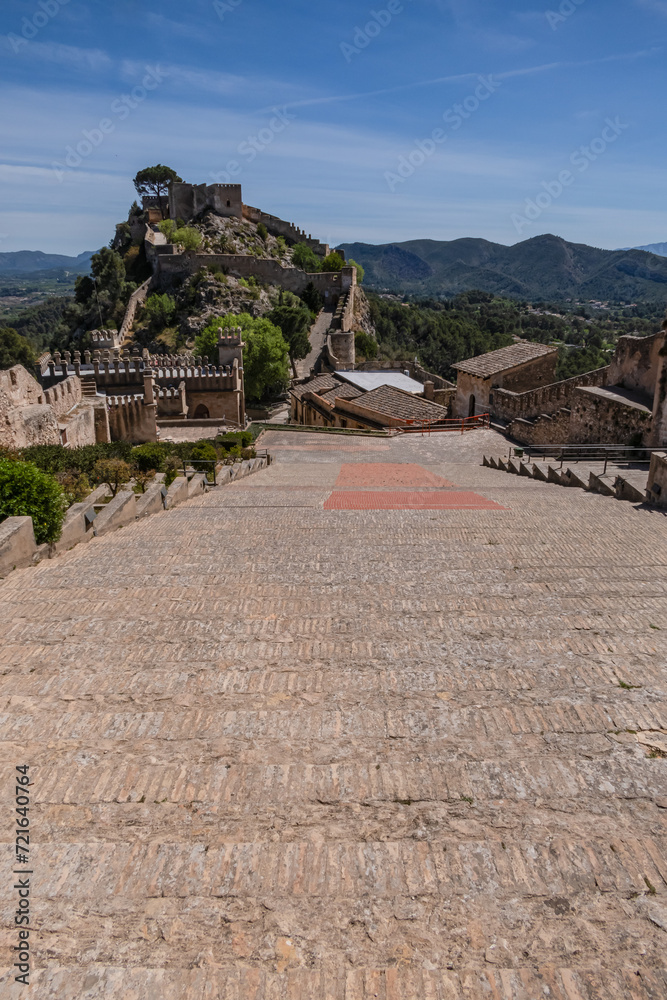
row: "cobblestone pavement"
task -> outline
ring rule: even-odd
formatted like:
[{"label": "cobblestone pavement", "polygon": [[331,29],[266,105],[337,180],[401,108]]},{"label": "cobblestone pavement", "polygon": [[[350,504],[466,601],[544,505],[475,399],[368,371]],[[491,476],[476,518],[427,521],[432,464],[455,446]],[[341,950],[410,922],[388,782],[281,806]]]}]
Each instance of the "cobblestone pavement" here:
[{"label": "cobblestone pavement", "polygon": [[[13,766],[31,765],[35,950],[30,998],[178,1000],[663,1000],[667,995],[667,762],[656,744],[665,740],[665,660],[667,628],[666,518],[628,503],[481,468],[481,456],[507,450],[493,431],[388,439],[270,431],[263,440],[276,460],[269,469],[89,543],[0,583],[0,735],[4,877],[0,992],[4,999],[29,995],[13,977]],[[324,510],[333,491],[473,493],[497,505],[495,509]]]}]

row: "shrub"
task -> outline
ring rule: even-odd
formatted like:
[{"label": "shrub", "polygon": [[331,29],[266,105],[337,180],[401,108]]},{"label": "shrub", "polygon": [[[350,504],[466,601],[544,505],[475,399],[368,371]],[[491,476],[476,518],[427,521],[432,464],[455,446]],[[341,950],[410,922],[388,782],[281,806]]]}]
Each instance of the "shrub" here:
[{"label": "shrub", "polygon": [[182,245],[185,250],[197,250],[201,245],[202,241],[202,237],[198,230],[190,227],[183,227],[175,230],[173,234],[173,239],[175,243]]},{"label": "shrub", "polygon": [[102,459],[96,463],[93,472],[95,478],[98,483],[107,485],[111,491],[113,498],[117,495],[118,490],[131,479],[132,471],[129,464],[121,459]]},{"label": "shrub", "polygon": [[165,476],[164,484],[167,490],[179,474],[179,463],[177,457],[174,455],[170,455],[165,462]]},{"label": "shrub", "polygon": [[252,443],[253,435],[251,431],[241,431],[237,432],[228,432],[215,438],[215,444],[221,446],[227,450],[236,445],[241,445],[241,447],[247,447]]},{"label": "shrub", "polygon": [[19,364],[29,367],[35,363],[36,357],[34,350],[28,340],[19,334],[13,328],[5,327],[0,329],[0,369],[7,369]]},{"label": "shrub", "polygon": [[32,516],[35,539],[38,544],[56,542],[60,536],[68,501],[62,488],[52,476],[44,473],[32,463],[0,459],[0,521],[12,516]]},{"label": "shrub", "polygon": [[362,285],[365,275],[365,270],[363,266],[357,262],[350,258],[347,262],[347,266],[354,266],[357,270],[357,283]]},{"label": "shrub", "polygon": [[292,256],[292,263],[297,267],[309,273],[319,272],[322,268],[322,263],[321,258],[317,256],[308,244],[304,243],[299,243],[294,246]]},{"label": "shrub", "polygon": [[345,266],[345,262],[342,256],[333,250],[322,262],[320,270],[327,272],[333,272],[340,271]]},{"label": "shrub", "polygon": [[266,242],[268,235],[268,231],[266,227],[263,223],[259,223],[257,227],[257,232],[261,239]]},{"label": "shrub", "polygon": [[146,301],[144,309],[152,332],[157,333],[161,331],[172,323],[176,310],[176,304],[174,299],[168,294],[152,294]]},{"label": "shrub", "polygon": [[242,449],[241,454],[242,459],[247,460],[256,458],[256,450],[251,447],[247,447]]},{"label": "shrub", "polygon": [[324,306],[324,299],[322,295],[312,282],[309,283],[300,296],[312,313],[318,314]]},{"label": "shrub", "polygon": [[211,479],[215,467],[210,463],[217,462],[217,453],[215,447],[209,442],[202,441],[196,444],[192,450],[190,458],[191,463],[194,469],[211,475]]},{"label": "shrub", "polygon": [[83,501],[87,497],[91,491],[91,486],[87,475],[76,469],[69,469],[65,472],[59,473],[56,478],[65,492],[69,506],[75,503]]},{"label": "shrub", "polygon": [[54,475],[60,472],[75,470],[92,477],[96,463],[103,459],[121,459],[129,462],[132,451],[132,445],[128,442],[115,442],[84,446],[74,449],[67,449],[60,445],[42,445],[32,446],[21,451],[19,456],[22,460],[31,462],[43,471]]},{"label": "shrub", "polygon": [[133,448],[131,455],[131,459],[132,463],[139,471],[144,472],[151,470],[155,472],[163,472],[169,449],[168,445],[157,443],[149,443]]},{"label": "shrub", "polygon": [[176,225],[174,221],[170,219],[166,219],[159,223],[158,228],[161,233],[165,236],[168,242],[173,242],[174,233],[176,232]]},{"label": "shrub", "polygon": [[355,334],[355,348],[358,353],[368,359],[375,358],[378,353],[378,346],[377,342],[373,337],[362,331]]}]

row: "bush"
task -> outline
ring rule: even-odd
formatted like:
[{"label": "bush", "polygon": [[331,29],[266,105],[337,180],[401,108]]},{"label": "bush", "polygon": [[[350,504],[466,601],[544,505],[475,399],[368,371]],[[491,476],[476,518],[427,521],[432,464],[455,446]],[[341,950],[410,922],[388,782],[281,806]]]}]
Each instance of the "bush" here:
[{"label": "bush", "polygon": [[333,250],[322,262],[320,270],[327,272],[333,272],[340,271],[345,266],[345,262],[342,256]]},{"label": "bush", "polygon": [[166,327],[171,325],[176,312],[176,304],[174,299],[168,294],[153,294],[147,298],[144,308],[144,314],[153,333],[159,333]]},{"label": "bush", "polygon": [[91,486],[87,475],[75,469],[70,469],[65,472],[59,473],[56,478],[64,490],[69,506],[75,503],[83,501],[91,492]]},{"label": "bush", "polygon": [[265,243],[268,237],[268,231],[266,227],[263,223],[259,223],[257,227],[257,232],[260,237]]},{"label": "bush", "polygon": [[376,357],[378,353],[378,345],[376,340],[371,336],[363,332],[358,332],[355,336],[355,348],[358,353],[367,359],[371,359]]},{"label": "bush", "polygon": [[183,227],[175,230],[173,234],[173,242],[182,245],[185,250],[197,250],[201,245],[202,241],[202,237],[198,230],[190,227]]},{"label": "bush", "polygon": [[165,476],[164,484],[167,490],[179,474],[179,463],[177,457],[174,455],[170,455],[165,463]]},{"label": "bush", "polygon": [[147,472],[151,470],[155,472],[163,472],[166,459],[169,452],[169,446],[165,444],[155,443],[149,443],[133,448],[131,455],[131,462],[142,472]]},{"label": "bush", "polygon": [[190,460],[192,465],[195,470],[207,473],[212,478],[215,465],[210,464],[217,461],[217,453],[215,447],[209,442],[202,441],[196,444],[191,451]]},{"label": "bush", "polygon": [[169,243],[173,243],[174,234],[177,228],[175,222],[170,219],[166,219],[158,224],[158,229],[166,238]]},{"label": "bush", "polygon": [[354,266],[357,270],[357,283],[362,285],[365,275],[365,270],[363,266],[350,258],[347,262],[347,266]]},{"label": "bush", "polygon": [[231,448],[236,445],[240,445],[242,447],[246,447],[250,446],[253,440],[253,435],[251,431],[242,431],[238,432],[228,432],[215,438],[215,444],[221,446],[226,450]]},{"label": "bush", "polygon": [[115,497],[120,488],[131,480],[132,470],[128,463],[120,459],[102,459],[96,463],[93,472],[96,481],[101,484],[106,484],[111,491],[113,497]]},{"label": "bush", "polygon": [[68,505],[68,501],[62,488],[52,476],[44,473],[33,463],[0,459],[0,521],[12,516],[32,516],[35,539],[38,544],[56,542],[60,536],[63,522]]},{"label": "bush", "polygon": [[89,445],[74,449],[67,449],[60,445],[38,445],[23,449],[20,453],[20,458],[25,461],[31,462],[43,471],[54,475],[71,470],[77,470],[81,473],[85,473],[89,478],[93,476],[94,469],[97,462],[104,459],[121,459],[125,461],[131,461],[132,445],[128,442],[115,442],[103,444]]},{"label": "bush", "polygon": [[321,258],[317,256],[308,244],[304,243],[299,243],[294,246],[292,256],[292,263],[297,267],[309,273],[319,272],[322,268]]},{"label": "bush", "polygon": [[312,313],[318,314],[324,306],[324,299],[322,295],[312,282],[309,282],[300,297]]}]

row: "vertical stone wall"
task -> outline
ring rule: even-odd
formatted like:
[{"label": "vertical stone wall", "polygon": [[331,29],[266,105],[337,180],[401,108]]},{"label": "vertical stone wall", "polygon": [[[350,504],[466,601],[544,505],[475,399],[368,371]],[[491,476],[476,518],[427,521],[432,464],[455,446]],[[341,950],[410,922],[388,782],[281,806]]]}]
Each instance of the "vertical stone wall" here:
[{"label": "vertical stone wall", "polygon": [[110,432],[112,441],[124,440],[136,444],[158,441],[156,417],[157,405],[153,403],[146,403],[143,396],[108,396],[107,400]]}]

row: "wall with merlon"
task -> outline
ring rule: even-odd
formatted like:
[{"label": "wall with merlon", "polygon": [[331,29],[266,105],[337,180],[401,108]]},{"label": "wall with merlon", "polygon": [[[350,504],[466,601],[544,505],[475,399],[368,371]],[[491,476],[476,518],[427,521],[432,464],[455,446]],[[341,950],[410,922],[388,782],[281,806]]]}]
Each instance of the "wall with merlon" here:
[{"label": "wall with merlon", "polygon": [[550,384],[526,392],[518,393],[504,388],[493,388],[491,408],[496,417],[503,420],[512,420],[516,418],[532,419],[541,414],[555,413],[561,408],[570,404],[573,392],[578,386],[606,386],[609,382],[609,366],[562,381]]},{"label": "wall with merlon", "polygon": [[134,396],[107,396],[107,402],[110,432],[112,441],[124,440],[136,444],[158,441],[156,420],[157,404],[145,404],[143,394]]},{"label": "wall with merlon", "polygon": [[299,295],[311,282],[329,304],[333,304],[343,292],[347,291],[356,284],[356,267],[345,267],[339,272],[326,272],[308,273],[296,268],[284,268],[278,261],[270,259],[260,259],[247,255],[213,254],[198,254],[189,252],[170,256],[161,255],[155,259],[156,279],[161,287],[167,287],[175,276],[193,275],[203,267],[216,267],[236,277],[246,277],[255,276],[258,280],[275,285]]},{"label": "wall with merlon", "polygon": [[56,416],[62,416],[72,410],[82,399],[82,391],[80,379],[75,375],[71,375],[64,380],[44,391],[44,399],[45,403],[51,406]]},{"label": "wall with merlon", "polygon": [[263,223],[271,234],[275,236],[282,236],[295,242],[307,244],[315,253],[323,257],[327,256],[329,252],[329,246],[320,242],[295,225],[253,207],[243,204],[243,218],[258,224]]}]

